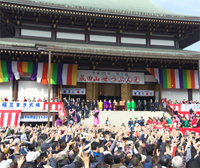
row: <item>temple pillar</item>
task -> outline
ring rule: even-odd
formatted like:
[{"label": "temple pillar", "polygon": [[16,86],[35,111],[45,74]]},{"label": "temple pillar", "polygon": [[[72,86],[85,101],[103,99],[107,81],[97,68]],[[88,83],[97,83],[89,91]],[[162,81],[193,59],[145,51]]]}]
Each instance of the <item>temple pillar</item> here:
[{"label": "temple pillar", "polygon": [[161,102],[162,95],[162,91],[161,84],[157,84],[156,86],[155,84],[154,91],[154,96],[155,100],[159,100],[157,101]]},{"label": "temple pillar", "polygon": [[86,100],[92,100],[93,96],[93,91],[92,93],[93,88],[93,86],[92,88],[93,83],[86,83]]},{"label": "temple pillar", "polygon": [[188,89],[188,101],[193,100],[193,94],[192,96],[193,92],[192,94],[192,89]]},{"label": "temple pillar", "polygon": [[62,99],[62,85],[58,85],[58,99]]},{"label": "temple pillar", "polygon": [[52,85],[53,87],[53,99],[57,99],[55,98],[58,97],[58,85]]},{"label": "temple pillar", "polygon": [[18,97],[18,79],[17,81],[14,77],[13,81],[12,85],[13,83],[12,92],[12,98],[14,98],[14,101],[17,101]]},{"label": "temple pillar", "polygon": [[130,102],[131,98],[131,85],[129,84],[121,84],[121,100],[125,100],[125,101],[129,100]]},{"label": "temple pillar", "polygon": [[93,98],[91,99],[96,100],[98,100],[98,83],[93,83],[93,89],[92,87],[93,94]]}]

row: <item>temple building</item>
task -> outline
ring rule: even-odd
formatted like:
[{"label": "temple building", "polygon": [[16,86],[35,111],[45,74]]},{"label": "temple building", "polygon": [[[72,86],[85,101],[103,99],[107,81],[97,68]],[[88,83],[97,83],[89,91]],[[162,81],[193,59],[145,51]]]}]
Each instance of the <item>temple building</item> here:
[{"label": "temple building", "polygon": [[[175,13],[162,8],[156,4],[151,0],[125,0],[121,1],[117,0],[61,0],[57,1],[53,0],[0,0],[1,17],[0,42],[0,97],[8,96],[8,99],[21,100],[25,97],[30,99],[47,97],[48,81],[51,85],[51,98],[72,97],[86,99],[94,99],[129,100],[134,99],[147,100],[151,99],[160,101],[163,98],[180,101],[184,99],[200,101],[199,94],[199,80],[200,52],[182,50],[200,40],[200,16],[194,16]],[[51,57],[51,66],[47,65]],[[48,71],[49,66],[51,70],[49,75]]]}]

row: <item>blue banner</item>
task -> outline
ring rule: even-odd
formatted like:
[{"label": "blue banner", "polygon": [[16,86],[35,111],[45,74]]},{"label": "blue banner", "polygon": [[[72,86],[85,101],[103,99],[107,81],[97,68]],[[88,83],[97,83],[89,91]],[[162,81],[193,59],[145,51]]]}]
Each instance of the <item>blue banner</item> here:
[{"label": "blue banner", "polygon": [[[48,120],[48,116],[40,116],[42,115],[36,116],[32,116],[28,115],[30,116],[21,116],[20,121],[21,122],[47,122]],[[50,116],[50,121],[52,121],[52,116]]]}]

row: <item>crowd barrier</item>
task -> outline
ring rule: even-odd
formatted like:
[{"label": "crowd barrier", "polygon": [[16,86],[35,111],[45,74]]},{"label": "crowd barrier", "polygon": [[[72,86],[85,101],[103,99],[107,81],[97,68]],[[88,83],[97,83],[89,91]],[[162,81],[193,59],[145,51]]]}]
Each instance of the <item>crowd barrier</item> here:
[{"label": "crowd barrier", "polygon": [[[193,131],[198,135],[200,135],[200,128],[179,128],[180,130],[183,134],[184,136],[186,133],[186,131],[192,132]],[[174,129],[176,128],[168,127],[162,127],[164,129],[169,129],[170,132]],[[160,129],[161,127],[153,127],[153,129]]]},{"label": "crowd barrier", "polygon": [[169,106],[173,108],[176,107],[177,110],[183,112],[188,112],[192,107],[194,111],[199,112],[200,112],[200,104],[168,104]]},{"label": "crowd barrier", "polygon": [[0,110],[0,127],[4,126],[2,127],[11,126],[15,126],[19,125],[20,121],[21,115],[22,110]]},{"label": "crowd barrier", "polygon": [[191,108],[192,107],[195,112],[200,115],[200,104],[167,104],[174,109],[174,106],[178,111],[178,113],[182,116],[189,118],[189,111]]}]

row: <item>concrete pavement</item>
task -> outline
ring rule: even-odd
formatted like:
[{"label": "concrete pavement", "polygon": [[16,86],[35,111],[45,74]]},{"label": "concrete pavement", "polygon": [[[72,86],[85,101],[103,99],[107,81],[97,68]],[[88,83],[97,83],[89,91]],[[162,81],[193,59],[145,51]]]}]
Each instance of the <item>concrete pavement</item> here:
[{"label": "concrete pavement", "polygon": [[[164,115],[163,111],[149,112],[151,111],[101,111],[99,115],[100,121],[100,125],[102,125],[104,124],[107,117],[109,117],[110,122],[111,120],[111,125],[114,125],[119,126],[123,123],[125,123],[126,126],[127,124],[129,119],[132,118],[137,117],[139,120],[142,115],[146,122],[146,119],[147,121],[149,116],[153,118],[154,117],[162,117]],[[90,112],[90,117],[85,119],[85,124],[88,125],[92,125],[93,123],[93,117]],[[164,114],[168,117],[170,117],[171,116],[167,113]]]}]

